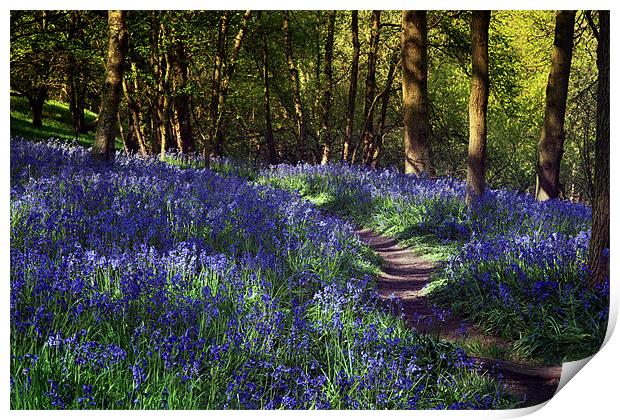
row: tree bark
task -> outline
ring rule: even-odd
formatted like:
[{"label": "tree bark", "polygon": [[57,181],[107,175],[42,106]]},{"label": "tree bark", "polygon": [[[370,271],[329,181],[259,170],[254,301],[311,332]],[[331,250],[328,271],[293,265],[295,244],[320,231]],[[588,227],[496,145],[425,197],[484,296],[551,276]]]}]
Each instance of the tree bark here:
[{"label": "tree bark", "polygon": [[305,124],[303,108],[300,95],[299,78],[298,72],[293,58],[292,39],[289,18],[289,11],[282,11],[283,21],[283,26],[285,53],[290,76],[291,91],[295,110],[295,120],[297,128],[298,142],[298,159],[302,161],[307,161],[307,134]]},{"label": "tree bark", "polygon": [[162,160],[165,156],[166,152],[176,150],[176,141],[170,142],[169,118],[170,114],[170,105],[169,103],[171,67],[168,58],[163,49],[163,44],[165,44],[165,29],[162,23],[160,35],[159,56],[158,92],[161,92],[157,99],[157,115],[159,124],[158,129],[161,142],[161,148],[160,152]]},{"label": "tree bark", "polygon": [[471,47],[472,69],[471,91],[469,105],[469,125],[470,131],[469,136],[466,202],[471,207],[485,192],[485,175],[487,128],[487,113],[489,90],[489,77],[488,36],[491,13],[490,11],[473,11],[471,23]]},{"label": "tree bark", "polygon": [[119,134],[122,140],[125,153],[132,154],[137,153],[139,150],[138,144],[133,130],[131,119],[131,114],[129,117],[128,130],[125,132],[122,119],[120,109],[117,115],[117,122],[119,130]]},{"label": "tree bark", "polygon": [[610,147],[610,123],[609,119],[610,101],[609,69],[610,65],[610,11],[599,11],[599,22],[597,56],[598,79],[597,94],[596,127],[594,197],[592,211],[592,233],[589,246],[589,258],[588,263],[589,273],[588,282],[591,286],[603,284],[609,280],[609,257],[610,235],[609,221],[610,217],[609,200],[610,178],[610,161],[609,157]]},{"label": "tree bark", "polygon": [[271,114],[269,77],[269,53],[266,30],[263,26],[261,33],[263,46],[262,57],[262,72],[264,93],[263,98],[263,105],[265,121],[265,140],[267,147],[268,157],[270,164],[278,164],[278,158],[274,140]]},{"label": "tree bark", "polygon": [[162,65],[159,51],[160,33],[161,29],[159,11],[150,11],[150,31],[149,35],[150,57],[150,63],[152,74],[152,78],[153,82],[152,87],[153,96],[151,98],[152,107],[150,111],[150,130],[152,142],[152,147],[153,153],[161,153],[163,139],[162,139],[160,127],[160,119],[164,113],[161,107],[164,93],[161,75],[161,69]]},{"label": "tree bark", "polygon": [[123,67],[127,46],[127,29],[125,21],[126,11],[112,10],[108,12],[109,41],[108,44],[108,53],[106,77],[103,89],[102,99],[96,133],[92,151],[93,157],[96,159],[110,162],[114,160],[115,132],[116,115],[117,115],[120,98],[120,93],[123,74]]},{"label": "tree bark", "polygon": [[132,61],[131,70],[133,81],[133,92],[131,92],[127,82],[127,76],[124,74],[122,85],[125,98],[130,115],[129,124],[131,128],[129,131],[132,135],[136,137],[136,148],[135,152],[139,152],[143,156],[147,156],[149,153],[144,137],[142,128],[141,104],[138,96],[140,91],[139,88],[137,78],[138,77],[136,65]]},{"label": "tree bark", "polygon": [[215,139],[214,137],[216,120],[218,115],[218,100],[220,93],[222,78],[222,68],[225,60],[226,48],[226,41],[229,24],[229,11],[223,11],[220,20],[216,54],[211,86],[211,90],[209,112],[209,117],[207,129],[207,137],[203,152],[205,163],[208,166],[209,161]]},{"label": "tree bark", "polygon": [[374,134],[374,116],[376,81],[376,65],[379,42],[380,16],[381,10],[374,10],[371,15],[371,31],[368,60],[368,71],[366,81],[364,116],[364,123],[361,136],[360,141],[353,151],[351,162],[354,163],[361,144],[362,161],[367,152],[373,140]]},{"label": "tree bark", "polygon": [[35,90],[34,96],[27,96],[28,101],[31,109],[32,117],[32,123],[33,127],[38,128],[42,127],[43,116],[42,118],[44,104],[47,97],[47,87],[42,86]]},{"label": "tree bark", "polygon": [[[74,52],[70,51],[68,55],[67,60],[67,82],[69,93],[69,102],[72,119],[73,127],[76,133],[86,133],[88,130],[85,120],[85,115],[84,111],[85,105],[85,99],[84,99],[87,82],[85,81],[86,75],[81,72],[81,64],[76,57]],[[70,11],[70,24],[68,34],[68,40],[72,49],[77,49],[76,44],[83,35],[80,11]]]},{"label": "tree bark", "polygon": [[399,51],[394,51],[391,56],[385,88],[381,93],[382,101],[377,131],[375,138],[367,158],[366,159],[366,165],[367,165],[374,169],[378,166],[379,159],[383,148],[383,140],[385,133],[385,125],[387,113],[396,67],[398,65],[399,55]]},{"label": "tree bark", "polygon": [[246,10],[243,17],[241,26],[236,36],[232,51],[222,79],[219,91],[217,105],[217,115],[213,129],[213,133],[215,137],[215,146],[213,150],[213,155],[218,157],[222,156],[224,139],[224,117],[225,105],[230,84],[235,71],[237,60],[247,29],[248,24],[251,14],[251,10]]},{"label": "tree bark", "polygon": [[402,83],[403,95],[404,131],[405,173],[413,173],[417,175],[426,174],[433,177],[435,173],[432,162],[431,133],[427,86],[428,62],[427,50],[428,46],[427,33],[427,18],[426,11],[403,11],[402,16],[403,31],[401,40],[403,53],[402,68],[403,78]]},{"label": "tree bark", "polygon": [[169,116],[169,101],[170,87],[169,89],[171,69],[163,46],[167,43],[166,36],[166,29],[163,23],[161,23],[161,12],[151,12],[151,28],[150,39],[151,63],[153,74],[155,93],[153,100],[154,108],[152,112],[153,126],[153,137],[155,145],[154,149],[158,150],[162,159],[167,151],[176,149],[176,141],[170,143]]},{"label": "tree bark", "polygon": [[572,54],[575,17],[576,11],[558,11],[556,15],[555,34],[551,60],[551,67],[546,90],[546,104],[543,128],[538,146],[537,180],[536,187],[536,199],[541,201],[557,198],[560,192],[560,166],[563,153],[564,134],[564,123]]},{"label": "tree bark", "polygon": [[325,47],[324,67],[325,81],[325,87],[323,96],[320,137],[323,143],[323,150],[320,164],[324,165],[328,163],[330,158],[333,139],[331,130],[332,128],[330,123],[333,92],[333,78],[332,65],[334,37],[334,31],[336,12],[333,10],[328,11],[328,29]]},{"label": "tree bark", "polygon": [[342,161],[349,162],[351,150],[356,146],[352,144],[353,139],[352,135],[355,113],[355,105],[357,89],[358,69],[359,64],[360,46],[358,31],[358,11],[354,10],[351,13],[351,28],[353,52],[348,98],[347,107],[347,113],[342,156]]},{"label": "tree bark", "polygon": [[186,154],[194,153],[195,149],[194,141],[192,131],[189,105],[190,97],[186,90],[188,77],[188,67],[184,41],[176,38],[173,50],[169,57],[173,73],[173,115],[174,131],[178,149],[181,153]]}]

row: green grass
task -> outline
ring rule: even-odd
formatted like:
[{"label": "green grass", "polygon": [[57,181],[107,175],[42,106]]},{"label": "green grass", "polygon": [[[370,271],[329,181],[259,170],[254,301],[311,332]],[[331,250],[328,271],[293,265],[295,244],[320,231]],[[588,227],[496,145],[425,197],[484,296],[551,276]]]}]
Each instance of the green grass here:
[{"label": "green grass", "polygon": [[[94,141],[94,131],[84,134],[76,133],[72,125],[72,116],[67,103],[53,100],[46,101],[43,108],[43,126],[39,128],[33,127],[32,120],[31,109],[25,97],[11,96],[10,107],[10,133],[11,137],[21,137],[30,140],[43,140],[53,138],[74,142],[84,147],[91,147]],[[89,110],[85,110],[85,119],[87,123],[91,123],[96,119],[97,115]],[[123,146],[122,139],[117,136],[115,146],[117,150],[122,150]]]}]

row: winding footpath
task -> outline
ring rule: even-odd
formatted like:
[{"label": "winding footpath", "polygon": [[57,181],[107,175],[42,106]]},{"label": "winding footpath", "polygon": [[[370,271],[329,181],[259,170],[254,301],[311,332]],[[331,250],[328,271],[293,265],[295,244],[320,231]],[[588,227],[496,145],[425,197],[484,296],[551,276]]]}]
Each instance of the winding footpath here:
[{"label": "winding footpath", "polygon": [[[382,273],[378,280],[378,293],[382,299],[389,301],[390,297],[395,297],[400,300],[404,317],[410,326],[425,334],[432,334],[443,340],[454,342],[462,341],[465,336],[485,345],[492,345],[505,348],[509,343],[499,337],[487,335],[468,322],[433,306],[421,290],[430,282],[431,274],[441,268],[442,264],[429,261],[409,249],[401,247],[395,239],[379,235],[368,229],[357,229],[356,233],[363,242],[376,251],[382,260]],[[497,375],[501,374],[508,389],[522,401],[524,407],[536,405],[549,400],[554,394],[558,386],[561,373],[561,366],[535,367],[492,358],[472,357],[472,359],[481,370]]]}]

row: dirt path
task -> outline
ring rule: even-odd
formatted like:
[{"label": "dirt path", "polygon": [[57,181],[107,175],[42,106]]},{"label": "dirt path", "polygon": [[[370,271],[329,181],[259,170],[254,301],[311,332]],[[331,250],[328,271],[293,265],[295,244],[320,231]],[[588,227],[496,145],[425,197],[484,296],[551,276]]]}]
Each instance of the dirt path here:
[{"label": "dirt path", "polygon": [[[462,341],[465,336],[487,346],[505,347],[509,345],[506,341],[498,337],[487,335],[471,324],[460,318],[434,307],[422,293],[422,289],[429,283],[432,273],[441,268],[441,264],[429,261],[410,250],[401,247],[395,239],[379,235],[368,229],[360,229],[355,232],[362,241],[375,250],[382,259],[382,273],[378,281],[378,293],[384,300],[392,296],[400,300],[406,321],[414,328],[423,333],[435,335],[442,339],[454,342]],[[520,399],[524,401],[524,406],[531,406],[549,400],[556,391],[561,372],[561,367],[533,367],[496,359],[477,357],[471,357],[483,370],[502,374],[505,385]]]}]

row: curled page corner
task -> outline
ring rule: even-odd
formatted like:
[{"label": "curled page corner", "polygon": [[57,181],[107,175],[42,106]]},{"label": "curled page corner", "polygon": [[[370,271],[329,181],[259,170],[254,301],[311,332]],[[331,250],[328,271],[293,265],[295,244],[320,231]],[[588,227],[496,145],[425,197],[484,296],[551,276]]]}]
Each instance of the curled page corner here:
[{"label": "curled page corner", "polygon": [[509,410],[504,410],[500,412],[498,418],[510,418],[523,417],[531,414],[538,411],[546,405],[551,399],[543,402],[539,404],[526,407],[513,409]]},{"label": "curled page corner", "polygon": [[593,355],[586,358],[582,359],[576,361],[566,362],[562,364],[562,372],[560,377],[560,381],[556,390],[555,395],[583,368],[595,355]]}]

